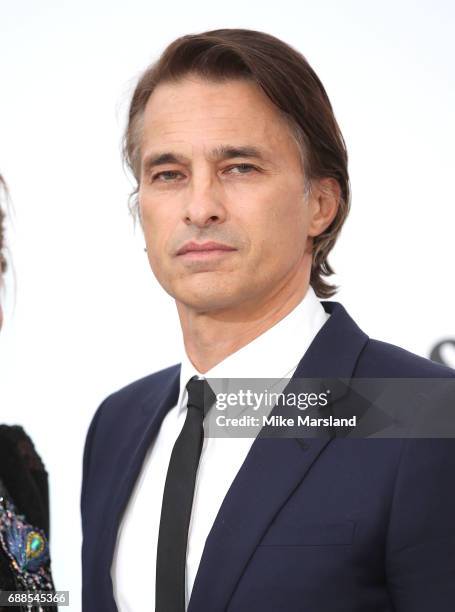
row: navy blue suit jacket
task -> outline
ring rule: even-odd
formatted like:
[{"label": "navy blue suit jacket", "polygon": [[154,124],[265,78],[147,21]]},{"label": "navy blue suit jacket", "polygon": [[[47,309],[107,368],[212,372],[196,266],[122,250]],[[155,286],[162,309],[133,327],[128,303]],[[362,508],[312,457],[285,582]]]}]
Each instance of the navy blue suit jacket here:
[{"label": "navy blue suit jacket", "polygon": [[[307,439],[257,438],[229,490],[207,538],[187,612],[453,612],[455,608],[455,439],[365,439],[316,437]],[[83,527],[83,612],[116,612],[110,570],[119,524],[146,453],[164,417],[178,399],[180,363],[135,382],[108,397],[94,414],[85,445],[81,504]],[[352,377],[455,377],[455,372],[389,344],[370,339],[351,318],[341,304],[325,300],[323,307],[331,314],[298,365],[295,378]]]}]

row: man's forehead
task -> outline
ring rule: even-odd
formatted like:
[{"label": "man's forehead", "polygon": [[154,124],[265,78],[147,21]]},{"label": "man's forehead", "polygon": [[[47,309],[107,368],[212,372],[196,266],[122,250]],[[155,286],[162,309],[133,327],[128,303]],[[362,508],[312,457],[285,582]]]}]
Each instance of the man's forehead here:
[{"label": "man's forehead", "polygon": [[194,121],[189,117],[188,120],[176,120],[171,123],[166,123],[158,121],[151,121],[143,126],[142,139],[142,147],[144,155],[152,152],[157,153],[166,150],[178,150],[186,154],[202,153],[209,158],[214,159],[224,157],[226,152],[232,156],[232,150],[243,150],[243,155],[250,156],[267,157],[290,136],[286,125],[271,125],[266,122],[256,122],[232,121],[221,121],[202,118],[201,121]]},{"label": "man's forehead", "polygon": [[[201,154],[212,160],[234,157],[233,150],[244,150],[237,156],[254,157],[265,160],[272,158],[274,150],[283,148],[290,136],[288,126],[274,106],[262,92],[258,93],[257,87],[247,82],[233,82],[232,86],[240,89],[252,87],[254,96],[258,96],[257,104],[252,104],[251,98],[245,105],[243,97],[218,95],[208,103],[205,94],[205,90],[220,92],[231,83],[209,83],[201,81],[187,84],[177,83],[159,85],[148,101],[143,117],[142,132],[142,158],[144,162],[169,153],[177,153],[188,158]],[[180,97],[178,93],[173,97],[179,87],[189,92],[187,104],[183,103],[185,96]]]},{"label": "man's forehead", "polygon": [[142,156],[155,156],[168,152],[177,152],[188,157],[202,154],[210,160],[215,160],[237,156],[261,158],[265,160],[273,158],[273,152],[283,148],[287,143],[290,137],[289,127],[284,122],[271,125],[270,121],[256,122],[240,121],[214,121],[204,118],[198,123],[189,118],[188,120],[175,120],[169,123],[151,120],[143,125],[141,141]]},{"label": "man's forehead", "polygon": [[186,76],[175,81],[159,83],[149,97],[146,107],[152,107],[154,111],[160,110],[164,112],[171,107],[187,106],[193,102],[199,106],[205,99],[209,107],[215,100],[221,106],[233,100],[237,104],[250,103],[253,99],[266,105],[272,104],[259,86],[252,81],[245,79],[232,79],[220,81],[216,81],[195,76]]},{"label": "man's forehead", "polygon": [[170,136],[203,128],[210,134],[221,131],[232,134],[245,131],[268,132],[280,127],[281,119],[279,111],[258,86],[247,81],[229,81],[221,83],[199,80],[188,82],[184,79],[175,83],[159,84],[149,98],[145,107],[143,117],[143,125],[146,132]]},{"label": "man's forehead", "polygon": [[163,138],[176,140],[187,137],[196,138],[199,134],[207,139],[241,139],[243,134],[255,134],[259,137],[264,138],[273,133],[282,130],[283,126],[278,115],[272,115],[262,112],[257,108],[255,113],[252,106],[242,109],[238,104],[234,107],[212,105],[204,107],[202,103],[193,107],[189,105],[184,105],[178,109],[170,108],[154,111],[153,107],[146,108],[143,118],[143,124],[144,134],[149,138]]},{"label": "man's forehead", "polygon": [[215,157],[224,148],[256,147],[264,149],[276,146],[278,137],[280,137],[278,126],[266,125],[271,122],[257,120],[253,121],[238,120],[235,115],[226,117],[216,116],[206,113],[197,117],[187,114],[165,118],[166,117],[145,118],[142,134],[142,145],[144,150],[173,149],[183,149],[189,154],[194,154],[198,151],[203,153],[210,157]]}]

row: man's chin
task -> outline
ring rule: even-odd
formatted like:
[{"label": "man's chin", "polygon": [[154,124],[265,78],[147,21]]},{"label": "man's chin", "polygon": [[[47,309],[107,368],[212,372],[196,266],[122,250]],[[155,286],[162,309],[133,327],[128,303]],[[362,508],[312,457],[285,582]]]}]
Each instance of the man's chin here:
[{"label": "man's chin", "polygon": [[185,308],[190,309],[195,312],[202,313],[214,312],[233,308],[240,302],[237,296],[231,292],[230,293],[213,291],[213,286],[204,290],[200,288],[196,291],[184,293],[180,293],[174,297],[178,306],[180,304]]}]

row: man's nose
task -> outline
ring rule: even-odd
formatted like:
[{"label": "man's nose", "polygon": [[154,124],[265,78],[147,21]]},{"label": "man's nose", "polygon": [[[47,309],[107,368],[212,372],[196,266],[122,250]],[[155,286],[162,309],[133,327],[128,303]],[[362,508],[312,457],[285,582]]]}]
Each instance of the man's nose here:
[{"label": "man's nose", "polygon": [[187,194],[187,199],[185,203],[184,218],[186,224],[193,224],[202,227],[215,223],[219,223],[224,221],[226,217],[226,209],[223,195],[222,188],[218,183],[216,177],[210,176],[200,177],[194,176]]}]

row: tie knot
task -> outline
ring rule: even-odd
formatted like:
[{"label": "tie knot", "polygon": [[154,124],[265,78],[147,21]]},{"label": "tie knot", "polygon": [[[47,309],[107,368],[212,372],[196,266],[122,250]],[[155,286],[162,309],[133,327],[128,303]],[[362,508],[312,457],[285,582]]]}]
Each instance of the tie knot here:
[{"label": "tie knot", "polygon": [[216,399],[213,391],[205,378],[200,379],[196,376],[193,376],[186,385],[186,387],[188,394],[188,400],[187,405],[196,408],[205,415],[213,404]]}]

